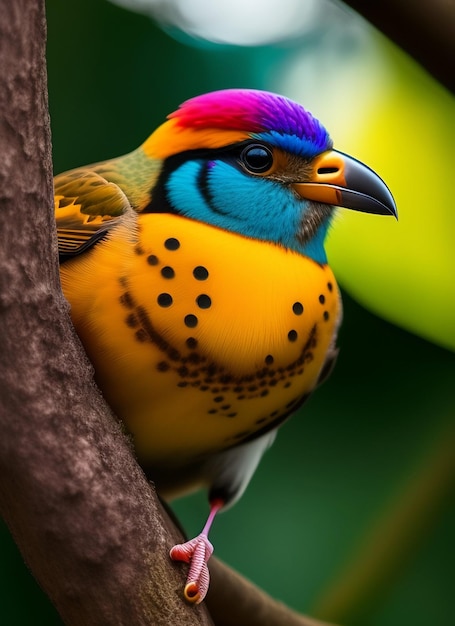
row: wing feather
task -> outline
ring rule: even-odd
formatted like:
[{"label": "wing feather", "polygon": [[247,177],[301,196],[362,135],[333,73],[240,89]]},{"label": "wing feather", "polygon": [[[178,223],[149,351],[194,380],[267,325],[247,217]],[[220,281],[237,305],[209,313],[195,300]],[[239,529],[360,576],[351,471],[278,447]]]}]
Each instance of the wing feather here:
[{"label": "wing feather", "polygon": [[55,216],[57,225],[58,245],[59,253],[61,262],[81,253],[103,238],[110,228],[115,225],[121,216],[132,209],[131,205],[127,197],[117,184],[109,181],[92,169],[86,168],[79,168],[54,177],[54,186]]}]

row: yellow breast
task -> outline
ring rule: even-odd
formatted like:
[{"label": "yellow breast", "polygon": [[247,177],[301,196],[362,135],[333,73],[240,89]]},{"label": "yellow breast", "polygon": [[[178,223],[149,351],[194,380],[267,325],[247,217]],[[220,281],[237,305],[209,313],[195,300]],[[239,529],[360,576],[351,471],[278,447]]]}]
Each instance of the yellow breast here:
[{"label": "yellow breast", "polygon": [[108,401],[133,435],[139,457],[162,467],[171,467],[252,438],[256,432],[276,425],[299,406],[314,386],[337,328],[340,309],[338,290],[330,268],[279,246],[248,239],[201,223],[166,214],[148,214],[138,216],[138,234],[131,227],[115,229],[111,237],[85,255],[61,266],[64,291],[72,306],[73,320],[96,370],[97,379]]}]

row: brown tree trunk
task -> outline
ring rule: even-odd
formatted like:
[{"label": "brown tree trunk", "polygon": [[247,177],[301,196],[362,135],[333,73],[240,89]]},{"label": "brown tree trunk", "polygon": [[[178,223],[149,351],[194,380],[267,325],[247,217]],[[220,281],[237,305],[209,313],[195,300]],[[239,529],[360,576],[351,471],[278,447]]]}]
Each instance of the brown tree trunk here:
[{"label": "brown tree trunk", "polygon": [[91,369],[69,321],[68,307],[60,292],[52,207],[51,148],[46,94],[44,1],[6,0],[1,3],[0,30],[2,76],[0,90],[1,131],[0,282],[0,510],[32,571],[68,625],[148,624],[211,624],[206,607],[191,607],[181,600],[182,571],[168,559],[168,549],[180,537],[172,525],[166,522],[154,492],[135,462],[127,441],[93,383]]}]

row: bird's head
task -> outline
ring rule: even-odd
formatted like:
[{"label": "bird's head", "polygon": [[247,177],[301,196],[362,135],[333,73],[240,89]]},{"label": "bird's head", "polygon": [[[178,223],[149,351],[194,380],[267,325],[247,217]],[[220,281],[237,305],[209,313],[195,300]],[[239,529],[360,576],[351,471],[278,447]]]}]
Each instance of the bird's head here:
[{"label": "bird's head", "polygon": [[323,243],[335,206],[339,206],[365,212],[397,216],[395,204],[386,184],[370,169],[358,161],[333,149],[331,139],[322,124],[300,105],[282,96],[262,91],[233,89],[210,93],[188,100],[161,125],[142,146],[147,156],[164,160],[161,173],[153,190],[149,211],[171,212],[249,237],[278,244],[307,255],[319,262],[325,262]]}]

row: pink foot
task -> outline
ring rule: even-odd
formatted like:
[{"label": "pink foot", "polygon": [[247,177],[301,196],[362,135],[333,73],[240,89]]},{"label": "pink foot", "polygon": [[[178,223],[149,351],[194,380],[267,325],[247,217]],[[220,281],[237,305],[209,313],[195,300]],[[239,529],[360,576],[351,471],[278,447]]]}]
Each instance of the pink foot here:
[{"label": "pink foot", "polygon": [[175,545],[170,551],[170,557],[174,560],[190,563],[190,567],[184,591],[184,596],[187,601],[197,604],[203,600],[208,590],[210,577],[207,563],[213,551],[213,546],[205,535],[202,533],[186,543]]},{"label": "pink foot", "polygon": [[212,503],[210,513],[205,526],[201,533],[196,537],[182,544],[175,545],[170,551],[170,558],[176,561],[182,561],[190,564],[187,580],[184,590],[184,596],[187,601],[191,603],[198,604],[204,600],[208,590],[210,577],[207,564],[209,559],[213,552],[213,546],[207,537],[214,518],[219,509],[223,507],[223,502],[218,500]]}]

